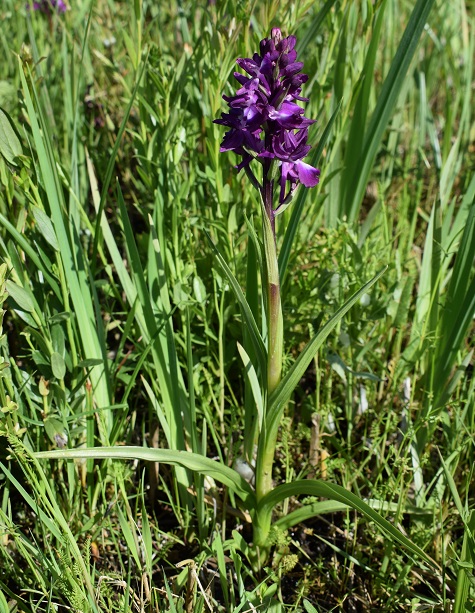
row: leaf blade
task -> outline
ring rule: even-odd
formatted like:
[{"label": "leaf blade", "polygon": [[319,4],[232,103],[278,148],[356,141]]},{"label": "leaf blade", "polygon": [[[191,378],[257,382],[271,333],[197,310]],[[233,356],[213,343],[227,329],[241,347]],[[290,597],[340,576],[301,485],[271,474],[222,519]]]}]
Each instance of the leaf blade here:
[{"label": "leaf blade", "polygon": [[142,447],[121,446],[117,447],[87,448],[81,449],[40,452],[33,454],[38,459],[77,459],[81,458],[98,459],[140,460],[154,462],[159,462],[181,466],[190,470],[210,476],[232,489],[243,501],[250,510],[255,506],[255,495],[249,484],[233,469],[219,462],[198,454],[182,450],[154,449]]},{"label": "leaf blade", "polygon": [[374,277],[355,293],[312,338],[284,377],[279,385],[269,399],[269,405],[266,420],[267,430],[271,433],[278,425],[282,411],[298,383],[308,367],[318,349],[333,329],[342,318],[365,292],[380,279],[388,267],[385,267]]}]

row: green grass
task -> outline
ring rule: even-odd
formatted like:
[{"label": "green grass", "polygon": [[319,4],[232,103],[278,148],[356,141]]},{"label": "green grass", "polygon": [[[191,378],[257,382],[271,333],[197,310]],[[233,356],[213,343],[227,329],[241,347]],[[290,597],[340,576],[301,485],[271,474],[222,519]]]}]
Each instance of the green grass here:
[{"label": "green grass", "polygon": [[[475,311],[475,149],[473,105],[474,5],[469,0],[437,1],[230,2],[71,1],[67,14],[50,17],[27,10],[23,0],[3,0],[0,10],[0,248],[0,299],[4,309],[0,384],[0,612],[105,611],[472,611],[475,599],[473,318]],[[259,265],[262,249],[260,205],[244,174],[235,174],[233,154],[219,154],[223,128],[212,123],[226,105],[220,95],[231,93],[235,58],[249,56],[274,25],[297,35],[299,56],[308,74],[306,115],[319,119],[309,133],[322,178],[318,189],[300,190],[294,203],[279,217],[277,230],[284,313],[284,379],[272,406],[282,408],[272,491],[265,503],[275,507],[269,543],[273,552],[265,568],[258,571],[250,548],[253,489],[231,469],[237,458],[251,458],[259,405],[258,375],[265,363]],[[387,270],[322,339],[327,321],[384,266]],[[62,449],[75,450],[75,461],[41,456]],[[395,540],[384,535],[381,517],[389,522]],[[301,351],[317,334],[316,353]]]}]

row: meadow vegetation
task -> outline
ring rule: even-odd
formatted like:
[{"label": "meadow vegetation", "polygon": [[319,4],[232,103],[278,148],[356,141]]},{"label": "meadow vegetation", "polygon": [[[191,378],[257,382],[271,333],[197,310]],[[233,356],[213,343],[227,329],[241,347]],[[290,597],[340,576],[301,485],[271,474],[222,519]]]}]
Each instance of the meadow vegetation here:
[{"label": "meadow vegetation", "polygon": [[[78,612],[425,611],[461,613],[475,609],[475,380],[473,376],[475,293],[475,126],[473,108],[475,26],[473,0],[300,0],[128,0],[69,0],[66,11],[39,11],[26,0],[1,0],[0,13],[0,306],[3,312],[0,354],[0,613]],[[303,86],[307,116],[318,120],[309,128],[310,162],[321,169],[319,186],[308,190],[301,185],[293,202],[276,220],[284,328],[283,386],[267,398],[263,377],[267,337],[261,204],[245,173],[236,173],[237,155],[219,151],[225,130],[213,122],[226,108],[221,94],[232,95],[236,57],[251,57],[274,26],[297,37],[297,50],[309,79]],[[277,404],[281,409],[268,516],[273,518],[264,554],[252,544],[263,511],[242,471],[253,463],[257,430]],[[302,374],[294,367],[311,338],[317,338]]]}]

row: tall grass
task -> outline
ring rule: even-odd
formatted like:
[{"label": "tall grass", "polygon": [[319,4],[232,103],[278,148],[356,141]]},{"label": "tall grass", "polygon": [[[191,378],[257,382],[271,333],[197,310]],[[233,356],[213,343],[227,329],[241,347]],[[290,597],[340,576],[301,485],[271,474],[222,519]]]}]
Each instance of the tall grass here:
[{"label": "tall grass", "polygon": [[[0,7],[0,44],[5,59],[0,70],[0,237],[3,326],[0,395],[2,403],[0,461],[0,611],[47,611],[66,606],[78,611],[414,610],[464,611],[473,606],[474,527],[473,522],[474,408],[473,349],[474,281],[473,5],[468,2],[284,2],[228,1],[161,4],[140,0],[129,3],[75,1],[64,16],[35,13],[18,0],[5,0]],[[276,468],[271,559],[259,573],[248,558],[251,533],[246,502],[255,492],[232,468],[236,461],[251,461],[259,410],[250,366],[259,362],[259,336],[265,329],[259,286],[260,231],[259,204],[245,179],[219,151],[223,131],[211,122],[221,113],[236,58],[249,56],[274,24],[298,37],[298,52],[310,77],[302,93],[309,96],[308,116],[320,118],[311,131],[312,159],[322,170],[319,190],[300,191],[277,225],[286,327],[284,380],[290,381],[299,351],[352,294],[386,265],[389,270],[351,307],[309,362],[280,420]],[[406,549],[380,535],[370,517],[354,514],[342,500],[325,500],[339,486],[365,502],[407,540]],[[99,452],[73,461],[40,459],[36,452],[112,447],[130,462],[113,460]],[[308,478],[299,499],[284,496],[295,478]],[[422,550],[433,565],[408,553]],[[216,459],[225,469],[215,474]]]}]

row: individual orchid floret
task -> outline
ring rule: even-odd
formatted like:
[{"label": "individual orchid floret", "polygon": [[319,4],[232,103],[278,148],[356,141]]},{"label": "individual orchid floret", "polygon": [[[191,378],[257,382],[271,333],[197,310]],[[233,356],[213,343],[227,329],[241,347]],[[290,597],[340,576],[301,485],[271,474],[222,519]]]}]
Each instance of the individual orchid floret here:
[{"label": "individual orchid floret", "polygon": [[290,181],[290,188],[289,195],[293,194],[299,182],[306,187],[313,187],[317,185],[319,181],[320,171],[301,160],[309,153],[311,147],[306,144],[309,129],[305,128],[295,132],[282,130],[273,136],[271,145],[268,155],[278,160],[281,164],[281,178],[280,183],[281,187],[279,200],[281,204],[289,197],[285,195],[287,181]]},{"label": "individual orchid floret", "polygon": [[319,170],[301,161],[311,149],[307,144],[308,128],[315,121],[304,116],[304,109],[297,103],[309,100],[300,96],[302,85],[308,80],[308,76],[302,73],[303,63],[297,61],[296,40],[294,36],[283,38],[280,29],[274,27],[270,37],[260,41],[260,54],[255,53],[252,58],[238,58],[237,63],[249,76],[236,72],[234,76],[241,86],[234,96],[223,96],[231,111],[214,121],[229,128],[222,142],[220,151],[233,151],[242,157],[241,163],[237,165],[238,169],[244,168],[255,184],[263,191],[266,178],[260,185],[249,166],[253,160],[260,161],[264,168],[264,176],[268,176],[272,164],[277,165],[280,172],[280,205],[289,200],[300,182],[307,187],[316,186],[319,180]]}]

